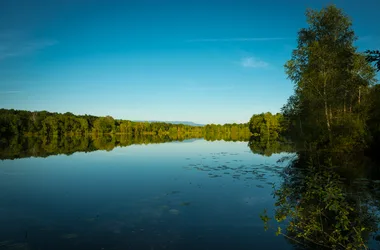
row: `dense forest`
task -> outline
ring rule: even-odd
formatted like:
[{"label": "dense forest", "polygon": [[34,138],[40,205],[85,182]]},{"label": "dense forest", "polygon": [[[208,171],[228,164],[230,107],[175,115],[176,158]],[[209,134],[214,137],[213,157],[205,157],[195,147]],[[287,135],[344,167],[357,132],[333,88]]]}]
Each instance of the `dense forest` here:
[{"label": "dense forest", "polygon": [[226,137],[246,137],[251,135],[247,124],[228,124],[220,125],[210,124],[203,126],[194,126],[179,124],[175,124],[160,122],[138,122],[127,120],[114,119],[112,116],[98,117],[90,115],[75,115],[68,112],[63,114],[44,111],[35,112],[15,110],[0,109],[0,135],[2,138],[16,136],[69,136],[78,135],[83,136],[93,134],[97,135],[116,134],[128,134],[136,136],[145,135],[170,135],[172,138],[177,137],[187,136],[199,137],[204,136],[221,138]]}]

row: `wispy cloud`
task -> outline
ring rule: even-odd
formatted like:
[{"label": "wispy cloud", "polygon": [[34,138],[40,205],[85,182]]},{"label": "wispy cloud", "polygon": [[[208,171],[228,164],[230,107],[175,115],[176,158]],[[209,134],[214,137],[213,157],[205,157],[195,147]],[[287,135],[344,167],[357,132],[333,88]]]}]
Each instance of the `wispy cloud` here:
[{"label": "wispy cloud", "polygon": [[6,32],[0,35],[0,60],[3,60],[7,58],[25,56],[53,45],[57,43],[57,41],[49,39],[36,39],[28,38],[18,32]]},{"label": "wispy cloud", "polygon": [[215,39],[211,38],[193,39],[187,40],[187,42],[241,42],[260,41],[266,41],[285,40],[291,39],[293,38],[281,37],[250,37],[246,38],[229,38]]},{"label": "wispy cloud", "polygon": [[254,57],[248,57],[241,59],[241,63],[240,61],[241,66],[245,67],[246,68],[264,68],[269,66],[270,65],[266,62]]}]

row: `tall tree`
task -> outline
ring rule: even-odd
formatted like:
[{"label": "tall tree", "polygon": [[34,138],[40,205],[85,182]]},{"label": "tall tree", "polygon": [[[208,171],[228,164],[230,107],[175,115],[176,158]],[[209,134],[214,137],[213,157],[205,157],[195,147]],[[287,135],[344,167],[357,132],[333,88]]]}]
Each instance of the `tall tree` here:
[{"label": "tall tree", "polygon": [[[307,140],[312,141],[320,147],[324,145],[331,145],[332,140],[338,145],[348,144],[339,140],[343,137],[336,136],[344,127],[348,126],[362,132],[365,124],[365,117],[357,109],[362,103],[363,94],[373,82],[374,76],[374,70],[365,60],[364,56],[357,53],[353,44],[356,39],[350,18],[333,4],[319,11],[309,9],[306,13],[308,27],[300,30],[298,36],[298,45],[292,54],[292,58],[284,65],[289,79],[293,81],[295,89],[295,95],[283,109],[288,118],[298,125],[294,126],[300,129],[301,134],[307,134]],[[361,134],[353,135],[353,141],[358,141]]]}]

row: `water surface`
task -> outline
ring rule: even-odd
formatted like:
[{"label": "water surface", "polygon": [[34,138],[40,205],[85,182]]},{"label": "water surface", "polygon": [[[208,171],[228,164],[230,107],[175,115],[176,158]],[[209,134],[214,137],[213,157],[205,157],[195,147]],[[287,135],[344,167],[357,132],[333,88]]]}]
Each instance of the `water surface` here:
[{"label": "water surface", "polygon": [[280,182],[279,173],[286,163],[277,163],[278,159],[288,154],[274,154],[268,157],[252,153],[246,142],[235,142],[193,140],[181,142],[172,142],[160,144],[134,145],[124,148],[116,148],[111,151],[79,152],[69,156],[59,155],[42,158],[29,158],[0,161],[0,248],[19,249],[149,249],[290,249],[288,243],[281,237],[277,237],[271,232],[265,232],[259,215],[265,209],[273,210],[272,185]]}]

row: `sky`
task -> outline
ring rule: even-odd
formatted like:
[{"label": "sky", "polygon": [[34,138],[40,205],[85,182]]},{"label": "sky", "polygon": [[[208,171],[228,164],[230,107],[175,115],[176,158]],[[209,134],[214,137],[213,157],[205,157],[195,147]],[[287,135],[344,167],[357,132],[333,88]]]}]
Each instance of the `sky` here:
[{"label": "sky", "polygon": [[293,91],[293,85],[286,77],[283,65],[290,59],[292,50],[296,47],[297,31],[306,26],[305,12],[307,8],[319,9],[333,2],[353,19],[353,27],[359,39],[356,43],[358,50],[380,49],[380,29],[376,21],[380,4],[379,0],[331,0],[327,1],[307,0],[228,1],[224,0],[178,0],[174,1],[156,0],[123,0],[0,0],[0,107],[34,111],[71,112],[75,114],[109,115],[119,119],[137,120],[192,121],[198,123],[246,123],[253,114],[264,112],[278,113]]}]

